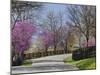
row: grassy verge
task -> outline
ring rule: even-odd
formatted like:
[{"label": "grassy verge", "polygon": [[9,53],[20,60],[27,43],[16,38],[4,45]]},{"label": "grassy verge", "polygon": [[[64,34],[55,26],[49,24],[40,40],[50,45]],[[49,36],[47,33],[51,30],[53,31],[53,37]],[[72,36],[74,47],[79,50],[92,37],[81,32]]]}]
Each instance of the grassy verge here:
[{"label": "grassy verge", "polygon": [[27,66],[32,66],[32,62],[28,60],[24,60],[22,65]]},{"label": "grassy verge", "polygon": [[68,58],[64,60],[64,62],[70,64],[75,65],[81,70],[82,70],[95,69],[96,67],[96,63],[95,59],[97,58],[94,57],[85,59],[79,60],[78,61],[72,60],[72,57],[68,57]]}]

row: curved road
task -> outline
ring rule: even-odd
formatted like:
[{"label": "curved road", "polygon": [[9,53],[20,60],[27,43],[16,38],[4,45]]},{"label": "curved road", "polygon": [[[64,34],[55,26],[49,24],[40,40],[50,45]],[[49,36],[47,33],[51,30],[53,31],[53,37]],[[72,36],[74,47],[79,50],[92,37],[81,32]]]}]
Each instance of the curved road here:
[{"label": "curved road", "polygon": [[74,70],[78,70],[78,69],[75,65],[65,64],[63,61],[64,59],[72,55],[70,54],[61,54],[63,55],[58,55],[43,57],[35,59],[31,59],[27,61],[32,61],[33,63],[31,67],[27,66],[16,66],[12,67],[12,74],[28,73],[32,73],[45,72],[58,71],[65,71]]}]

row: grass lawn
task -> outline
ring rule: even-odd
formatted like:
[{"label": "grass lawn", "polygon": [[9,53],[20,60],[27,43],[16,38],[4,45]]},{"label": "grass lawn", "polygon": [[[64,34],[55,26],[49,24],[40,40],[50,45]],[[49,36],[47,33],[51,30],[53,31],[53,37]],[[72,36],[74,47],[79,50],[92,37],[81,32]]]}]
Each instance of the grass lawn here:
[{"label": "grass lawn", "polygon": [[72,60],[72,57],[69,57],[65,59],[64,62],[70,64],[76,65],[80,70],[85,70],[92,69],[96,69],[96,58],[94,57],[85,59],[79,60],[78,61]]},{"label": "grass lawn", "polygon": [[32,62],[28,60],[24,60],[22,65],[27,66],[32,66]]}]

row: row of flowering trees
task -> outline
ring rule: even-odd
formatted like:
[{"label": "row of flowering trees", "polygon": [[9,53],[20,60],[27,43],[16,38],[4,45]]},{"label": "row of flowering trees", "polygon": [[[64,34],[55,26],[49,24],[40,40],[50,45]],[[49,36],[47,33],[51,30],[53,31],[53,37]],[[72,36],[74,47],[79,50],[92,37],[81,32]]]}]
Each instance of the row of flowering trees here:
[{"label": "row of flowering trees", "polygon": [[[24,51],[24,50],[28,49],[32,40],[32,35],[33,37],[35,32],[36,33],[38,31],[36,27],[36,26],[31,23],[27,21],[19,21],[17,22],[16,23],[16,24],[13,30],[12,31],[12,42],[13,46],[16,51],[16,53],[22,54]],[[51,46],[53,43],[54,45],[54,38],[53,40],[54,36],[54,33],[49,31],[46,29],[42,31],[39,35],[41,38],[43,42],[42,44],[45,46],[45,50],[47,53],[47,51],[50,45]],[[90,46],[94,46],[95,44],[95,40],[94,39],[90,39],[88,42],[89,47]],[[87,44],[87,43],[85,40],[82,44],[85,48]],[[69,42],[71,38],[71,43],[72,41],[71,36],[69,40],[68,38],[67,35],[66,37],[68,40]]]}]

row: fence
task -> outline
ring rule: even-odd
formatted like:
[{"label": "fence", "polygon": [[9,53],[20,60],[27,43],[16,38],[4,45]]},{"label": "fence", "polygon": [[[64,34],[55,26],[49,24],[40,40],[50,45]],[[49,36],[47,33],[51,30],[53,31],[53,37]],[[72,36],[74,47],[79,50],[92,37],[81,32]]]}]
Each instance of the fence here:
[{"label": "fence", "polygon": [[74,51],[73,51],[72,55],[72,59],[77,60],[83,59],[86,58],[92,57],[96,56],[96,46],[91,46],[93,47],[86,48],[82,48],[78,50]]},{"label": "fence", "polygon": [[55,50],[57,51],[52,51],[42,52],[32,53],[24,54],[24,59],[32,59],[41,57],[53,55],[63,54],[67,53],[71,53],[71,51],[67,50],[67,52],[64,50]]}]

